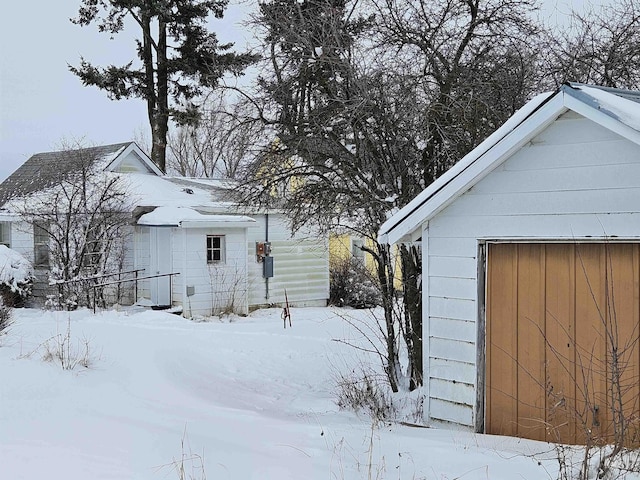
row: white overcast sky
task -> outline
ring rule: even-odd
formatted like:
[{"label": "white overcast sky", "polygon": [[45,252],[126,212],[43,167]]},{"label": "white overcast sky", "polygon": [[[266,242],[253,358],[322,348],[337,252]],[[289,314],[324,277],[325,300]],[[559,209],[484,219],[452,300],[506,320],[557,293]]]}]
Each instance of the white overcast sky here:
[{"label": "white overcast sky", "polygon": [[[123,64],[130,60],[134,46],[132,38],[120,34],[111,41],[107,35],[98,33],[95,26],[79,27],[68,20],[76,15],[79,0],[19,0],[4,3],[0,32],[0,182],[34,153],[56,150],[63,141],[83,140],[86,145],[115,143],[132,140],[136,132],[148,133],[145,103],[140,99],[110,101],[104,92],[92,87],[83,87],[81,83],[68,69],[68,64],[77,65],[81,56],[98,65]],[[242,21],[247,7],[232,6],[223,20],[214,27],[222,41],[233,41],[242,49],[250,36],[243,31]],[[567,6],[582,7],[582,0],[546,0],[550,16],[558,16],[554,11],[558,4],[560,13],[570,10]]]}]

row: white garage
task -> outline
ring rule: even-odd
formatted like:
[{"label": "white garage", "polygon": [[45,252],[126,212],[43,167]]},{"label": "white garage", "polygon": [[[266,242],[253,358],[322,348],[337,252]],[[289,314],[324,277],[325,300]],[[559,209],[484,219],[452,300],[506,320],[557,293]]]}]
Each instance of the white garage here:
[{"label": "white garage", "polygon": [[612,417],[612,379],[616,377],[623,390],[619,397],[628,418],[640,418],[638,371],[640,364],[639,334],[640,294],[640,93],[568,83],[553,93],[538,96],[514,115],[509,121],[382,226],[379,239],[391,243],[421,241],[423,256],[423,319],[426,419],[430,424],[453,424],[483,432],[580,443],[584,427],[610,436]]}]

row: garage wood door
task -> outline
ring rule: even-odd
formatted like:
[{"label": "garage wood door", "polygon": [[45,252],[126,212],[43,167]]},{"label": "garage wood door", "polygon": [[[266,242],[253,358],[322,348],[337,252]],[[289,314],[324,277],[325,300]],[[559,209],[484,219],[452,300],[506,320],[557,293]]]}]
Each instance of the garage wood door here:
[{"label": "garage wood door", "polygon": [[625,438],[627,443],[638,444],[640,348],[638,344],[640,301],[640,248],[638,244],[489,244],[487,254],[486,343],[486,395],[485,430],[490,433],[569,443],[585,443],[588,430],[597,441],[612,440],[614,415],[623,415],[629,423]]}]

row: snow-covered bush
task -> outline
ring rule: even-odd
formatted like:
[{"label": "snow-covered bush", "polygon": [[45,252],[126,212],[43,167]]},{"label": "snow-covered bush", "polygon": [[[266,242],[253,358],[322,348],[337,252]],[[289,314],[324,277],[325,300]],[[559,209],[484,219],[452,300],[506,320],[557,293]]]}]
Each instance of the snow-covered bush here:
[{"label": "snow-covered bush", "polygon": [[333,262],[330,267],[330,304],[338,306],[349,306],[355,308],[368,308],[381,305],[381,297],[380,288],[374,276],[359,259],[352,258]]},{"label": "snow-covered bush", "polygon": [[28,230],[33,232],[34,240],[41,250],[36,249],[37,268],[49,269],[50,285],[57,289],[59,305],[65,308],[73,308],[78,305],[92,306],[95,302],[101,306],[107,304],[105,289],[95,287],[99,277],[122,271],[126,255],[126,240],[131,233],[131,216],[132,206],[126,177],[116,173],[103,171],[103,159],[95,149],[69,148],[59,154],[68,162],[73,163],[73,173],[62,174],[59,178],[53,178],[50,187],[13,200],[11,206],[25,222]]},{"label": "snow-covered bush", "polygon": [[0,245],[0,297],[6,306],[23,306],[31,291],[34,278],[32,264],[20,254],[4,245]]}]

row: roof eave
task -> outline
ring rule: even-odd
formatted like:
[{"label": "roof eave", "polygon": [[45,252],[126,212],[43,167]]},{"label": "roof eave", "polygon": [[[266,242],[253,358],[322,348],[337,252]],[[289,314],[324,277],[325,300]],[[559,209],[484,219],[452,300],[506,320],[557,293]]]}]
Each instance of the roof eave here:
[{"label": "roof eave", "polygon": [[527,143],[563,113],[567,111],[560,91],[549,96],[538,105],[521,121],[514,126],[506,123],[477,147],[464,157],[453,167],[432,184],[422,193],[383,224],[380,229],[378,241],[384,240],[391,244],[414,240],[421,225],[443,209],[474,184],[486,175],[516,150]]},{"label": "roof eave", "polygon": [[186,220],[179,223],[181,228],[216,228],[220,229],[237,228],[250,228],[258,226],[256,220],[220,221],[190,221]]},{"label": "roof eave", "polygon": [[640,145],[640,132],[628,125],[614,114],[606,110],[603,110],[598,103],[594,101],[591,97],[580,90],[569,86],[563,90],[565,106],[570,109],[590,120],[634,143]]}]

